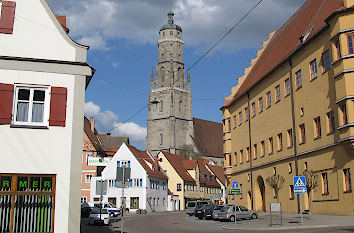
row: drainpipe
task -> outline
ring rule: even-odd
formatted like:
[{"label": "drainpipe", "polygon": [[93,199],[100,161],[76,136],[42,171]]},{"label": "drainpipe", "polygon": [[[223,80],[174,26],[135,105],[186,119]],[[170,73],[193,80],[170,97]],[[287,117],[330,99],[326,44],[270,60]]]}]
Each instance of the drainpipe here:
[{"label": "drainpipe", "polygon": [[[290,71],[289,70],[290,75],[289,79],[290,79],[291,100],[292,119],[293,131],[293,141],[294,155],[295,169],[295,173],[297,177],[299,175],[297,151],[297,142],[296,131],[295,112],[294,98],[293,77],[292,73],[293,69],[292,59],[291,55],[288,60],[289,61]],[[299,194],[297,196],[297,200],[298,214],[300,210],[300,205]]]},{"label": "drainpipe", "polygon": [[249,141],[250,155],[249,153],[250,159],[250,174],[251,192],[251,208],[252,210],[254,206],[253,195],[253,174],[252,163],[253,165],[252,156],[252,142],[251,125],[251,112],[250,99],[249,92],[247,92],[248,104],[248,118],[249,136]]}]

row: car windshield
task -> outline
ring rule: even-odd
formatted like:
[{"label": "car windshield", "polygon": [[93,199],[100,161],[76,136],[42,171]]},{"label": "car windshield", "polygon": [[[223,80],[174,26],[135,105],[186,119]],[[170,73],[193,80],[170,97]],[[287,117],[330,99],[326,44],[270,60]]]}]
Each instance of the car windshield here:
[{"label": "car windshield", "polygon": [[[100,208],[94,208],[91,212],[91,214],[100,214]],[[101,214],[108,214],[108,213],[107,209],[101,209]]]},{"label": "car windshield", "polygon": [[109,202],[110,208],[116,208],[116,206],[110,203]]},{"label": "car windshield", "polygon": [[239,206],[240,210],[243,211],[248,211],[248,209],[242,206]]},{"label": "car windshield", "polygon": [[223,212],[227,212],[228,211],[230,207],[228,206],[223,207],[220,211]]},{"label": "car windshield", "polygon": [[216,210],[220,210],[224,207],[222,206],[217,206],[213,209]]},{"label": "car windshield", "polygon": [[197,203],[193,202],[192,203],[188,203],[187,206],[188,207],[195,207],[195,204]]}]

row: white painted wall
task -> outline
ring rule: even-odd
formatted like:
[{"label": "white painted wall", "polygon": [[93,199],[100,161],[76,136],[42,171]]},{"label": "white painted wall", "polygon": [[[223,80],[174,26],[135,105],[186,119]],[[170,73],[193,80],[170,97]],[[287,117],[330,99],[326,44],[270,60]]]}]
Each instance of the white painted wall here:
[{"label": "white painted wall", "polygon": [[[145,170],[140,163],[124,143],[122,145],[113,157],[110,162],[102,172],[102,177],[93,178],[91,184],[91,203],[95,197],[100,197],[96,193],[96,179],[116,179],[117,161],[130,161],[131,173],[131,179],[137,178],[139,179],[143,179],[143,187],[129,187],[124,189],[124,195],[126,198],[126,207],[130,209],[134,212],[135,210],[130,208],[130,197],[139,197],[139,208],[148,210],[146,211],[151,211],[147,203],[146,197],[152,196],[156,198],[160,198],[160,202],[162,203],[163,198],[167,198],[167,189],[163,191],[162,184],[163,181],[167,182],[166,180],[155,178],[151,178],[160,181],[161,187],[158,189],[150,190],[150,180]],[[122,192],[122,188],[112,187],[107,189],[107,195],[104,195],[103,201],[108,201],[108,198],[115,197],[117,201],[117,206],[120,207],[121,203]],[[167,211],[167,205],[165,206],[160,205],[155,208],[156,211]]]}]

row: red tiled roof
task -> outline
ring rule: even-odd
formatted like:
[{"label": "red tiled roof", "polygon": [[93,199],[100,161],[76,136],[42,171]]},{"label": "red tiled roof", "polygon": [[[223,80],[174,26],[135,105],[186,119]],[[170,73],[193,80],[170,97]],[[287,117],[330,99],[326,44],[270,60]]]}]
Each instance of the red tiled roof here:
[{"label": "red tiled roof", "polygon": [[246,93],[251,88],[284,61],[301,45],[299,38],[303,36],[308,30],[312,29],[306,41],[312,38],[326,26],[325,20],[334,12],[343,8],[343,0],[308,0],[275,34],[246,78],[232,99],[232,100],[226,103],[224,107],[230,106],[235,101]]},{"label": "red tiled roof", "polygon": [[186,162],[184,162],[188,160],[183,157],[178,155],[171,154],[165,151],[162,151],[162,152],[169,162],[174,168],[178,174],[184,181],[191,182],[195,183],[195,181],[190,175],[187,171],[188,170],[184,167],[185,163],[187,165],[191,165]]},{"label": "red tiled roof", "polygon": [[[167,179],[169,178],[157,168],[155,164],[157,164],[155,162],[148,153],[147,151],[142,151],[137,149],[133,146],[129,145],[127,145],[130,150],[146,171],[147,172],[149,176],[158,178]],[[153,169],[152,170],[148,164],[149,163],[151,164]]]},{"label": "red tiled roof", "polygon": [[207,164],[207,165],[214,175],[225,185],[225,180],[224,171],[223,167],[219,166],[211,165],[212,164]]},{"label": "red tiled roof", "polygon": [[[206,167],[209,162],[209,160],[203,159],[202,160],[198,160],[199,174],[199,179],[200,183],[205,184],[208,186],[220,187],[220,184],[216,181],[215,176],[211,173],[209,171]],[[210,177],[212,177],[212,179],[210,182]]]},{"label": "red tiled roof", "polygon": [[214,122],[196,118],[193,118],[194,132],[194,136],[193,140],[197,148],[199,153],[204,156],[213,157],[223,157],[223,134],[222,123]]}]

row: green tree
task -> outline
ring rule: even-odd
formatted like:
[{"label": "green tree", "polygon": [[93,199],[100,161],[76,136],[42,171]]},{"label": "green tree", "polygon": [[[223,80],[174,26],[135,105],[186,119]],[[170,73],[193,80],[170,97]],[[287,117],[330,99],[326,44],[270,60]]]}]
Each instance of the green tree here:
[{"label": "green tree", "polygon": [[303,172],[303,176],[305,176],[306,180],[306,186],[308,195],[309,207],[309,218],[311,221],[311,202],[312,202],[311,198],[311,194],[312,190],[316,189],[319,185],[319,178],[318,173],[312,170],[307,170]]},{"label": "green tree", "polygon": [[269,176],[266,180],[267,184],[274,190],[274,193],[278,203],[279,203],[279,190],[283,187],[285,179],[283,176],[279,175],[272,175],[274,176]]}]

